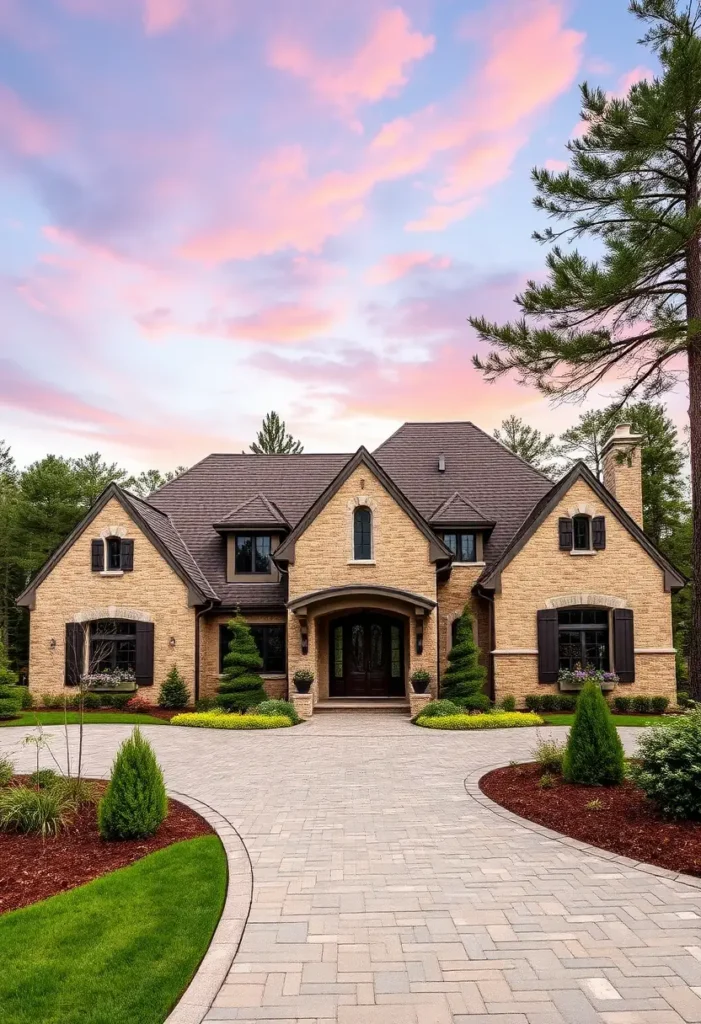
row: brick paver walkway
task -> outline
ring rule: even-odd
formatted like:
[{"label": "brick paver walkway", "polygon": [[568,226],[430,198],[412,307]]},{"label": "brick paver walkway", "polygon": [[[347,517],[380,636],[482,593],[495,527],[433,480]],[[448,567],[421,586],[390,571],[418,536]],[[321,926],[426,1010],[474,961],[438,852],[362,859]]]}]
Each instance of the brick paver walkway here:
[{"label": "brick paver walkway", "polygon": [[[642,870],[628,861],[563,843],[471,797],[463,782],[487,766],[526,757],[536,737],[531,730],[452,734],[419,730],[400,717],[323,716],[292,730],[236,734],[157,727],[146,729],[165,771],[169,787],[206,802],[239,829],[252,859],[254,883],[252,911],[233,965],[205,1020],[358,1024],[677,1024],[701,1021],[701,888],[669,875]],[[87,738],[87,763],[94,774],[104,774],[127,728],[91,726]],[[18,747],[19,730],[0,730],[0,747],[29,762],[31,753]],[[628,729],[625,743],[632,749],[634,732]]]}]

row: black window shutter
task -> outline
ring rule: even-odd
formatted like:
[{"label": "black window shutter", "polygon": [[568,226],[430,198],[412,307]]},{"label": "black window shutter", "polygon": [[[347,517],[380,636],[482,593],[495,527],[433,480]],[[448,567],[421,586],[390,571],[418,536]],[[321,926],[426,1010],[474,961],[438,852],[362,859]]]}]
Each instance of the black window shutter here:
[{"label": "black window shutter", "polygon": [[120,560],[121,568],[125,572],[133,570],[134,548],[134,543],[133,539],[121,539],[121,556]]},{"label": "black window shutter", "polygon": [[93,539],[91,545],[91,568],[93,572],[104,570],[104,543],[102,539]]},{"label": "black window shutter", "polygon": [[592,519],[592,546],[594,550],[604,550],[606,546],[606,541],[605,516],[597,516]]},{"label": "black window shutter", "polygon": [[614,648],[614,669],[621,683],[631,683],[635,681],[634,632],[634,618],[632,609],[614,609],[613,614]]},{"label": "black window shutter", "polygon": [[136,626],[136,660],[135,671],[136,681],[139,686],[148,686],[153,685],[154,665],[154,627],[153,623],[137,621]]},{"label": "black window shutter", "polygon": [[538,659],[539,682],[544,683],[557,682],[559,673],[559,650],[558,613],[556,609],[544,609],[537,611]]},{"label": "black window shutter", "polygon": [[83,671],[84,651],[84,629],[82,624],[68,622],[66,626],[65,641],[65,686],[78,686]]},{"label": "black window shutter", "polygon": [[562,550],[571,550],[573,545],[573,526],[572,519],[567,517],[563,517],[559,519],[559,548]]}]

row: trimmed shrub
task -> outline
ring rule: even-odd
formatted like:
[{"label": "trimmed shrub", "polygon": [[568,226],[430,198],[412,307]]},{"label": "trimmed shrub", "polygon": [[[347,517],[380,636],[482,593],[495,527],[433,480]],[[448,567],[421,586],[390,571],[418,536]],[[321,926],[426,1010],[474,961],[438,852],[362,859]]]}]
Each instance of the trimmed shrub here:
[{"label": "trimmed shrub", "polygon": [[507,695],[502,699],[500,707],[503,711],[508,712],[512,712],[516,711],[516,698],[512,695]]},{"label": "trimmed shrub", "polygon": [[164,785],[162,773],[150,744],[136,726],[131,737],[120,745],[112,768],[111,779],[104,796],[98,807],[98,828],[103,839],[114,840],[147,838],[156,832],[168,813],[168,801]]},{"label": "trimmed shrub", "polygon": [[644,731],[638,742],[637,761],[632,765],[631,774],[637,784],[667,817],[697,819],[701,818],[701,728],[701,711],[693,711],[690,715],[677,718],[668,726],[654,728]]},{"label": "trimmed shrub", "polygon": [[525,698],[525,705],[528,711],[535,712],[542,710],[542,698],[540,694],[528,694]]},{"label": "trimmed shrub", "polygon": [[543,712],[551,713],[556,711],[558,706],[558,695],[553,693],[544,693],[540,699],[540,710]]},{"label": "trimmed shrub", "polygon": [[68,709],[75,709],[78,703],[79,695],[75,693],[55,693],[53,694],[42,694],[41,699],[42,705],[48,709],[56,709],[63,710],[64,706]]},{"label": "trimmed shrub", "polygon": [[577,701],[577,694],[573,693],[562,693],[557,696],[557,711],[573,713],[576,709]]},{"label": "trimmed shrub", "polygon": [[22,696],[17,685],[18,675],[10,668],[4,644],[0,641],[0,719],[9,719],[18,716],[22,707]]},{"label": "trimmed shrub", "polygon": [[47,768],[36,770],[31,774],[29,778],[31,785],[41,788],[48,788],[52,786],[59,777],[53,769]]},{"label": "trimmed shrub", "polygon": [[103,694],[103,706],[106,708],[111,708],[115,710],[124,710],[127,706],[132,698],[131,693],[115,693],[111,694]]},{"label": "trimmed shrub", "polygon": [[170,725],[233,730],[246,730],[269,729],[292,727],[292,722],[287,715],[271,716],[263,714],[235,714],[219,710],[201,713],[187,713],[174,716]]},{"label": "trimmed shrub", "polygon": [[613,704],[616,712],[623,714],[630,713],[632,706],[632,698],[629,696],[617,696],[613,698]]},{"label": "trimmed shrub", "polygon": [[0,787],[7,786],[14,776],[14,764],[10,758],[5,756],[0,756]]},{"label": "trimmed shrub", "polygon": [[20,697],[21,705],[21,710],[31,710],[34,706],[34,701],[32,693],[27,686],[19,686],[17,690]]},{"label": "trimmed shrub", "polygon": [[469,696],[454,700],[459,707],[471,712],[478,712],[487,713],[492,710],[492,705],[488,696],[483,693],[476,693]]},{"label": "trimmed shrub", "polygon": [[151,704],[139,695],[130,697],[124,706],[125,710],[130,713],[151,713],[153,710],[153,705]]},{"label": "trimmed shrub", "polygon": [[175,663],[171,668],[165,680],[161,686],[159,694],[158,703],[160,707],[168,709],[180,709],[187,706],[190,698],[189,691]]},{"label": "trimmed shrub", "polygon": [[98,710],[104,706],[104,699],[101,694],[88,691],[83,694],[83,705],[85,710]]},{"label": "trimmed shrub", "polygon": [[551,739],[543,739],[539,738],[535,746],[532,751],[536,763],[547,773],[561,773],[565,750],[565,744]]},{"label": "trimmed shrub", "polygon": [[460,713],[460,708],[458,704],[446,699],[430,701],[420,712],[416,717],[421,717],[425,718],[454,716]]},{"label": "trimmed shrub", "polygon": [[613,785],[622,782],[624,769],[624,755],[622,745],[608,706],[599,686],[592,681],[583,686],[578,699],[574,722],[570,730],[563,765],[563,775],[568,782],[586,785]]},{"label": "trimmed shrub", "polygon": [[662,696],[654,696],[650,698],[651,710],[653,714],[664,714],[669,704],[669,698]]},{"label": "trimmed shrub", "polygon": [[638,714],[649,714],[651,711],[651,699],[647,696],[642,695],[633,697],[632,702],[632,711]]},{"label": "trimmed shrub", "polygon": [[485,669],[478,662],[478,649],[474,639],[473,620],[468,604],[466,604],[457,625],[455,643],[448,654],[449,666],[443,677],[441,685],[441,694],[446,699],[461,703],[467,698],[482,693],[486,675]]},{"label": "trimmed shrub", "polygon": [[490,714],[465,715],[461,714],[445,717],[431,717],[427,718],[423,716],[417,717],[416,724],[422,727],[447,730],[461,730],[509,728],[544,725],[543,721],[538,715],[527,713],[507,713],[498,711]]},{"label": "trimmed shrub", "polygon": [[40,833],[44,836],[57,834],[67,822],[72,808],[61,792],[55,788],[39,789],[24,787],[11,787],[0,791],[0,831],[26,833]]},{"label": "trimmed shrub", "polygon": [[677,705],[681,707],[686,707],[691,703],[690,696],[690,692],[683,690],[678,690],[676,695]]},{"label": "trimmed shrub", "polygon": [[267,699],[261,678],[258,673],[263,663],[249,626],[241,616],[237,615],[227,623],[231,636],[228,653],[224,656],[224,671],[218,690],[217,704],[225,710],[244,712]]},{"label": "trimmed shrub", "polygon": [[271,699],[262,702],[254,710],[255,715],[276,716],[285,716],[289,718],[293,724],[299,724],[303,722],[292,703],[284,700]]},{"label": "trimmed shrub", "polygon": [[195,708],[197,712],[205,712],[213,709],[217,707],[217,702],[215,697],[200,697],[195,703]]}]

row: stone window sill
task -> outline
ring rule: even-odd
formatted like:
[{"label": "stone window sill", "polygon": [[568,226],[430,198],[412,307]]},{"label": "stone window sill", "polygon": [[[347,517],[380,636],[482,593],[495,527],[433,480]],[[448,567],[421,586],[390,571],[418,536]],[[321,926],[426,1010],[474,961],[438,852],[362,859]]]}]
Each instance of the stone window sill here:
[{"label": "stone window sill", "polygon": [[372,566],[376,564],[375,559],[361,560],[357,560],[353,559],[348,561],[347,565]]},{"label": "stone window sill", "polygon": [[124,575],[124,570],[104,570],[100,572],[100,576],[105,577],[120,577]]},{"label": "stone window sill", "polygon": [[453,567],[457,566],[462,567],[484,567],[487,563],[484,561],[476,561],[468,562],[454,561],[452,564]]},{"label": "stone window sill", "polygon": [[597,551],[593,550],[573,550],[569,552],[571,556],[593,556],[597,554]]}]

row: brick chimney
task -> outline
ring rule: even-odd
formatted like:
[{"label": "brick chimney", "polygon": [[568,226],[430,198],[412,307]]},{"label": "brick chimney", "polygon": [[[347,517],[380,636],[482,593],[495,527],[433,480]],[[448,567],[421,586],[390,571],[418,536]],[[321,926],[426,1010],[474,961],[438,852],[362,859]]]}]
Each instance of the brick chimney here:
[{"label": "brick chimney", "polygon": [[632,433],[630,424],[624,423],[618,425],[603,450],[603,483],[642,529],[643,525],[641,451],[642,435]]}]

